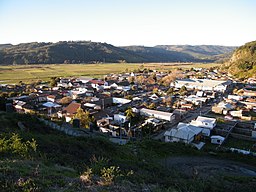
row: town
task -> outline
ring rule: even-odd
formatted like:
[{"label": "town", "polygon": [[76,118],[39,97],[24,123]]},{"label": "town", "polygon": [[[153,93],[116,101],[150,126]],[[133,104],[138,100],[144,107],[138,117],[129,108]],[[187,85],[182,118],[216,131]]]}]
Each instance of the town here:
[{"label": "town", "polygon": [[28,84],[21,82],[17,84],[1,84],[1,107],[9,113],[15,112],[35,115],[41,121],[50,127],[72,136],[79,136],[92,137],[96,135],[109,138],[112,142],[122,145],[134,141],[139,141],[144,138],[148,138],[166,142],[180,142],[194,147],[200,150],[206,147],[214,147],[244,154],[256,155],[256,148],[254,144],[256,140],[256,92],[255,79],[251,78],[243,82],[234,79],[228,74],[219,70],[215,67],[207,68],[176,69],[166,72],[148,69],[141,65],[135,70],[118,74],[107,74],[101,79],[86,77],[59,77],[53,78],[48,82],[39,81]]}]

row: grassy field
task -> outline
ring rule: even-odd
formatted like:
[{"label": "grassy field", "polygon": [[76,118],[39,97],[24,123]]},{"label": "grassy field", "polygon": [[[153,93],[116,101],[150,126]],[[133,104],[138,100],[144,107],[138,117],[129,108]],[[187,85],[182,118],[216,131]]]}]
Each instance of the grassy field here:
[{"label": "grassy field", "polygon": [[[123,63],[114,63],[112,64],[65,64],[35,65],[28,65],[6,66],[0,66],[0,83],[18,83],[20,80],[26,83],[39,80],[47,80],[51,77],[64,77],[75,76],[73,77],[82,76],[101,77],[104,75],[111,73],[117,73],[127,71],[131,71],[140,67],[142,63],[135,64]],[[203,64],[197,63],[193,64],[193,63],[189,64],[175,63],[153,63],[149,64],[143,64],[144,67],[148,68],[162,71],[166,71],[170,70],[174,68],[183,67],[181,68],[201,67],[206,68],[221,65],[219,64]]]}]

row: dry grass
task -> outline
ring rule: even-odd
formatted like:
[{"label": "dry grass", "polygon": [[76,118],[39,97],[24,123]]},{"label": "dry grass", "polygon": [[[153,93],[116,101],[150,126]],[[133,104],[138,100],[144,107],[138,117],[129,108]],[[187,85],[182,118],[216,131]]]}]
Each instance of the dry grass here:
[{"label": "dry grass", "polygon": [[6,66],[0,66],[0,83],[18,83],[20,80],[26,83],[39,80],[47,80],[51,77],[59,77],[80,76],[103,77],[103,75],[113,73],[118,73],[127,71],[131,71],[138,68],[142,65],[147,68],[162,71],[167,71],[171,70],[175,68],[182,68],[201,67],[206,68],[215,66],[219,66],[219,64],[215,64],[185,63],[152,63],[146,64],[138,63],[134,64],[128,63],[114,63],[110,64],[60,64],[38,65],[28,65]]}]

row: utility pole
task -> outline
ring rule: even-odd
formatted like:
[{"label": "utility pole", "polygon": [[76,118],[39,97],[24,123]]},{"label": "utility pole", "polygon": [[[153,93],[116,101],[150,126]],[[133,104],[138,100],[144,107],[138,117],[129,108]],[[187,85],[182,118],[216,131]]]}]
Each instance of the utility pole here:
[{"label": "utility pole", "polygon": [[202,114],[201,115],[202,111],[201,113],[202,108],[201,110],[202,106],[202,101],[200,101],[200,117]]}]

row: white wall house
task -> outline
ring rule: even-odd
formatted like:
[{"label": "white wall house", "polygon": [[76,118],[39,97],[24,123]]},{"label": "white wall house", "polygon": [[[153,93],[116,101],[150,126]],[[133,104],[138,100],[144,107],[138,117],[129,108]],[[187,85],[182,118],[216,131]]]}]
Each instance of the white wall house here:
[{"label": "white wall house", "polygon": [[216,126],[216,119],[214,118],[205,117],[201,116],[198,116],[196,120],[192,120],[190,123],[191,125],[196,126],[202,128],[203,128],[203,132],[202,130],[203,135],[208,136],[210,136],[210,133],[212,129]]},{"label": "white wall house", "polygon": [[224,142],[225,138],[221,136],[217,135],[213,135],[212,137],[211,135],[211,143],[214,144],[222,144]]},{"label": "white wall house", "polygon": [[179,80],[175,80],[177,81],[171,83],[170,85],[171,87],[180,88],[184,86],[188,89],[196,89],[204,91],[214,91],[225,92],[227,88],[231,83],[230,81],[222,81],[207,79],[183,79]]},{"label": "white wall house", "polygon": [[171,121],[175,120],[175,115],[173,113],[165,112],[155,110],[145,109],[147,108],[142,108],[140,111],[140,115],[142,115],[150,117],[150,116],[154,117],[158,119],[164,120]]},{"label": "white wall house", "polygon": [[124,123],[128,121],[127,117],[125,115],[121,114],[114,114],[114,121],[121,124],[122,123]]},{"label": "white wall house", "polygon": [[113,97],[113,103],[118,104],[126,104],[131,102],[131,100],[123,98],[121,98]]},{"label": "white wall house", "polygon": [[233,99],[239,101],[243,100],[243,96],[237,95],[228,95],[228,99]]},{"label": "white wall house", "polygon": [[196,138],[196,137],[200,137],[200,133],[201,134],[203,129],[189,124],[183,123],[179,123],[176,129],[171,129],[170,131],[166,131],[164,135],[165,139],[165,142],[180,142],[189,143],[193,142]]}]

